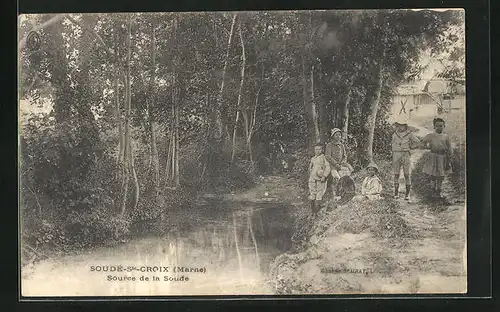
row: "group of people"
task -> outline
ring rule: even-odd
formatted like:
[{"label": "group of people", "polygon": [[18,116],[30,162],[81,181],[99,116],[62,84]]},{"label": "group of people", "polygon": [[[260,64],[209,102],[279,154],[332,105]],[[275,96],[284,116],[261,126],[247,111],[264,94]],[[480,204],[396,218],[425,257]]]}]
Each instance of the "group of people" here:
[{"label": "group of people", "polygon": [[[342,140],[342,131],[335,127],[331,132],[330,141],[325,145],[320,143],[316,144],[314,151],[315,155],[311,159],[309,167],[309,198],[311,208],[314,214],[321,209],[323,198],[330,184],[332,198],[337,201],[346,194],[350,194],[349,200],[376,200],[381,198],[383,188],[381,180],[378,176],[379,168],[373,161],[366,168],[367,175],[362,182],[360,195],[355,195],[354,183],[350,177],[352,166],[348,163],[345,145]],[[453,150],[450,138],[447,134],[443,133],[445,122],[442,118],[434,118],[433,122],[434,132],[427,135],[421,139],[417,138],[404,118],[400,118],[395,124],[395,129],[391,141],[394,196],[395,200],[400,198],[400,172],[403,171],[405,186],[404,199],[410,202],[411,184],[411,150],[418,148],[430,149],[430,156],[423,167],[422,172],[430,176],[432,197],[441,198],[442,183],[446,174],[452,170],[452,158]]]}]

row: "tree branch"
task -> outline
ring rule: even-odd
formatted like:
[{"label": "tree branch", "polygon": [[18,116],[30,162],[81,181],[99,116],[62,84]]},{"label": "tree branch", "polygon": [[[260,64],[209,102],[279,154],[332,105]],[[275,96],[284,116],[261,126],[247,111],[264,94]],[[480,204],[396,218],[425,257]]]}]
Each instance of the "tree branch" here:
[{"label": "tree branch", "polygon": [[99,34],[89,27],[85,27],[79,22],[72,17],[68,15],[67,18],[69,20],[74,24],[78,25],[79,26],[84,30],[92,34],[104,47],[107,53],[108,53],[112,56],[114,56],[114,53],[112,49],[107,46],[107,45]]},{"label": "tree branch", "polygon": [[22,50],[26,43],[27,38],[29,33],[38,31],[54,24],[62,20],[65,16],[65,14],[59,14],[53,17],[49,20],[39,25],[34,27],[29,31],[27,35],[22,38],[19,43],[19,49]]}]

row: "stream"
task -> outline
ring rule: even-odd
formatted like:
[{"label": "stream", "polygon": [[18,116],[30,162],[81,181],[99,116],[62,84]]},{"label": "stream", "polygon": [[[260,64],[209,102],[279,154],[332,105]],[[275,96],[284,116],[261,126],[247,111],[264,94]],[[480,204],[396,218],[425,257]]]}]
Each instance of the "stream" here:
[{"label": "stream", "polygon": [[96,296],[171,295],[225,295],[274,294],[274,287],[267,282],[267,275],[271,261],[277,256],[285,252],[291,247],[292,221],[287,205],[276,203],[255,203],[243,201],[215,199],[211,198],[199,201],[181,217],[175,219],[175,229],[162,237],[154,236],[139,238],[111,247],[103,247],[73,255],[43,260],[30,268],[23,269],[22,286],[22,296]]}]

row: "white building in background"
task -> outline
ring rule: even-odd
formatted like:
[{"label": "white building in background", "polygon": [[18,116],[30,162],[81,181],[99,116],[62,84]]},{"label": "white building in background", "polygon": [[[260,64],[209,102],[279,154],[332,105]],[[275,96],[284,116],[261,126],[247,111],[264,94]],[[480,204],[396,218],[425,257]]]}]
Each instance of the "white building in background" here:
[{"label": "white building in background", "polygon": [[443,72],[445,68],[443,64],[435,58],[431,57],[428,53],[423,53],[419,64],[426,69],[420,74],[420,80],[417,80],[410,84],[400,85],[392,99],[393,115],[400,115],[400,113],[406,113],[411,117],[412,112],[420,114],[418,115],[436,116],[454,109],[460,109],[465,108],[465,81],[457,82],[440,78],[438,78],[439,73]]},{"label": "white building in background", "polygon": [[411,111],[417,111],[422,109],[427,110],[434,110],[437,112],[440,107],[444,113],[453,109],[460,109],[464,107],[465,101],[465,86],[455,82],[443,79],[434,78],[429,80],[421,80],[411,84],[401,85],[397,90],[395,95],[392,100],[395,111],[393,113],[399,114],[399,111],[408,113]]}]

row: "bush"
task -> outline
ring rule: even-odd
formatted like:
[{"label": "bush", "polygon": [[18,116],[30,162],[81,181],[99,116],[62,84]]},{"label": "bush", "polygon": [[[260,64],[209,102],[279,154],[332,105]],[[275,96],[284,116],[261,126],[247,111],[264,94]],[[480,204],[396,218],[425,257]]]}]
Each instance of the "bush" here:
[{"label": "bush", "polygon": [[466,161],[465,156],[466,148],[465,143],[461,142],[454,148],[454,152],[452,160],[453,168],[453,172],[450,176],[450,180],[457,192],[464,193],[465,195],[466,187]]},{"label": "bush", "polygon": [[[180,183],[188,188],[192,188],[201,191],[226,192],[251,186],[254,182],[255,174],[254,170],[248,160],[235,157],[234,165],[231,165],[231,160],[232,148],[214,140],[208,141],[201,139],[196,142],[192,142],[185,146],[182,151],[181,166],[181,175],[183,179]],[[244,155],[241,150],[237,150],[235,155]],[[238,146],[243,148],[241,142]]]},{"label": "bush", "polygon": [[81,248],[102,244],[110,240],[116,240],[123,237],[129,233],[130,220],[126,217],[123,217],[103,207],[96,208],[93,208],[87,212],[81,213],[74,211],[70,213],[66,221],[66,226],[67,232],[71,234],[71,244]]},{"label": "bush", "polygon": [[100,141],[90,142],[86,137],[87,133],[79,128],[74,126],[71,121],[59,124],[57,128],[47,119],[39,121],[36,125],[32,123],[28,124],[23,131],[21,150],[21,190],[22,242],[32,248],[47,250],[65,250],[98,244],[121,237],[128,232],[129,220],[116,215],[117,203],[113,200],[119,197],[119,186],[115,179],[116,165],[112,155],[105,153]]},{"label": "bush", "polygon": [[289,175],[292,178],[298,180],[300,184],[304,189],[308,189],[307,183],[309,172],[309,167],[311,156],[307,149],[301,149],[292,156],[296,159],[293,167]]}]

